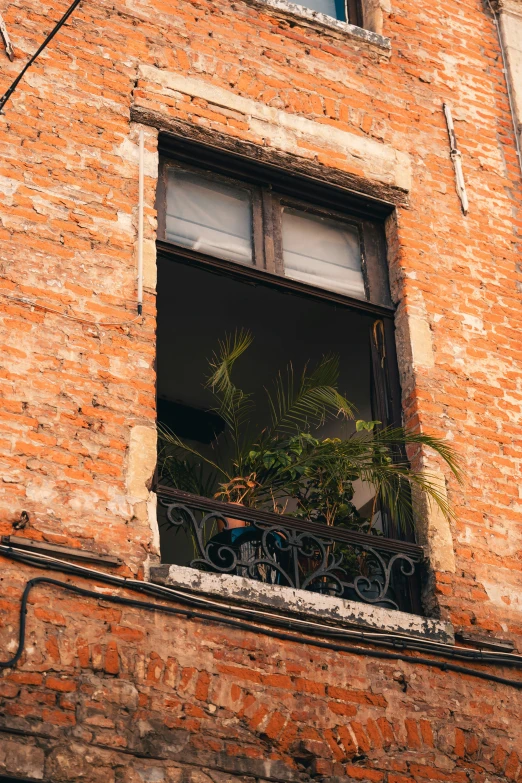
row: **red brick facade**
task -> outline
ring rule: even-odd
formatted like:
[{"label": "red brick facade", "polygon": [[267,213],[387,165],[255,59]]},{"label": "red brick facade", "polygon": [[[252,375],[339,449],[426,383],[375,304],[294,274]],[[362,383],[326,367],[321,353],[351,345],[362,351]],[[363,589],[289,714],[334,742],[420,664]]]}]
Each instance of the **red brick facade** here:
[{"label": "red brick facade", "polygon": [[[116,573],[142,579],[158,558],[151,487],[155,416],[155,292],[154,259],[157,129],[220,145],[255,145],[261,157],[384,199],[396,206],[387,228],[405,421],[449,438],[462,456],[466,478],[462,488],[447,476],[448,495],[458,517],[451,525],[421,512],[419,539],[427,545],[432,570],[425,598],[427,610],[466,631],[512,641],[522,654],[521,363],[520,172],[499,45],[490,13],[479,0],[395,0],[383,12],[382,40],[329,27],[255,0],[177,1],[83,3],[25,78],[0,117],[0,327],[1,331],[0,532],[116,556],[125,563]],[[53,781],[182,782],[360,780],[390,783],[522,780],[521,696],[516,687],[412,663],[351,654],[273,638],[264,634],[74,595],[57,587],[37,585],[28,598],[26,649],[19,663],[0,678],[0,774]],[[1,9],[16,52],[12,63],[0,52],[4,90],[66,6],[13,2]],[[6,557],[2,558],[0,639],[3,661],[16,651],[20,600],[26,581],[44,572]],[[146,263],[144,317],[136,318],[136,266],[138,167],[137,139],[142,126],[146,139],[145,226]],[[451,103],[471,208],[464,217],[457,197],[442,104]],[[95,590],[101,584],[47,570],[44,575]],[[522,680],[520,671],[488,664],[481,671]],[[29,523],[18,531],[22,510],[29,514]]]}]

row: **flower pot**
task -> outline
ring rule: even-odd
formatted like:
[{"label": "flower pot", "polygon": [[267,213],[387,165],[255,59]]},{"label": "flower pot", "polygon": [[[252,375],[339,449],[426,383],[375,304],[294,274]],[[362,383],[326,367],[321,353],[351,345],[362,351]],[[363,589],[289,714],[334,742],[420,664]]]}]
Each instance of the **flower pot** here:
[{"label": "flower pot", "polygon": [[[218,530],[221,534],[224,530],[229,530],[233,529],[246,527],[247,525],[246,521],[238,518],[230,517],[225,517],[226,523],[226,527],[223,519],[218,519],[217,522]],[[243,505],[240,503],[236,502],[235,505]]]}]

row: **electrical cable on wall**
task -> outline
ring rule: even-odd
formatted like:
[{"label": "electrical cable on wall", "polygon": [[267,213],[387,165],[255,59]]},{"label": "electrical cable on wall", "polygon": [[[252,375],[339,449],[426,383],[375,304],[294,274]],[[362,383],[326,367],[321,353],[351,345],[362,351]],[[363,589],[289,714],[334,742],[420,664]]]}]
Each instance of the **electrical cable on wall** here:
[{"label": "electrical cable on wall", "polygon": [[143,300],[143,260],[144,238],[144,129],[140,127],[139,134],[139,169],[138,198],[138,260],[137,283],[137,308],[138,316],[142,316]]},{"label": "electrical cable on wall", "polygon": [[257,609],[232,607],[210,598],[189,594],[181,589],[163,586],[142,580],[114,575],[88,567],[81,566],[38,552],[29,552],[12,544],[0,544],[0,554],[26,564],[100,581],[116,586],[130,589],[160,598],[173,599],[192,606],[209,608],[218,611],[226,610],[228,615],[268,622],[294,629],[311,629],[325,635],[366,641],[387,646],[399,646],[404,649],[419,651],[429,650],[443,656],[458,657],[464,660],[479,660],[485,663],[500,663],[522,667],[522,656],[515,653],[497,653],[460,647],[414,635],[380,630],[363,630],[348,628],[338,628],[312,620],[282,618],[276,613]]},{"label": "electrical cable on wall", "polygon": [[[273,638],[351,654],[389,660],[400,660],[408,663],[434,667],[446,671],[452,671],[522,689],[522,680],[503,677],[483,670],[473,669],[451,662],[405,654],[407,650],[422,652],[429,651],[445,658],[473,661],[477,663],[522,668],[522,655],[491,653],[417,639],[408,645],[408,637],[394,638],[393,634],[387,633],[380,640],[378,634],[352,631],[352,637],[379,647],[388,647],[394,650],[371,649],[327,640],[323,637],[348,636],[349,631],[320,624],[314,631],[315,623],[290,619],[262,612],[223,605],[146,582],[107,574],[96,570],[75,565],[46,556],[34,555],[6,546],[0,546],[0,554],[25,564],[62,571],[69,574],[91,579],[122,588],[145,593],[153,597],[185,604],[185,607],[169,606],[88,589],[47,577],[37,577],[27,581],[21,600],[19,634],[17,650],[12,658],[0,663],[0,669],[13,668],[19,661],[25,649],[27,607],[31,591],[39,584],[45,584],[82,596],[117,604],[230,626],[240,630],[266,635]],[[214,614],[200,611],[197,604],[210,604]],[[300,631],[300,635],[274,629],[274,625]],[[246,613],[250,613],[250,622],[244,622],[239,618]],[[424,649],[418,646],[421,641],[425,642]]]},{"label": "electrical cable on wall", "polygon": [[[144,131],[140,128],[139,143],[139,178],[138,233],[138,273],[137,277],[138,299],[137,309],[138,313],[138,318],[121,324],[115,323],[105,323],[90,321],[73,316],[68,316],[56,310],[33,304],[56,314],[77,321],[105,327],[122,325],[135,322],[142,314],[143,306],[143,224],[144,202]],[[15,91],[26,72],[45,49],[81,2],[81,0],[74,0],[67,10],[35,53],[29,60],[4,94],[0,99],[0,115],[4,113],[4,106]],[[0,14],[0,33],[5,43],[7,53],[11,60],[15,58],[3,19]],[[0,295],[7,296],[2,291]]]},{"label": "electrical cable on wall", "polygon": [[48,45],[77,7],[82,0],[74,0],[73,2],[35,53],[29,60],[4,94],[0,99],[0,114],[3,114],[3,108],[16,89],[18,85],[27,71]]}]

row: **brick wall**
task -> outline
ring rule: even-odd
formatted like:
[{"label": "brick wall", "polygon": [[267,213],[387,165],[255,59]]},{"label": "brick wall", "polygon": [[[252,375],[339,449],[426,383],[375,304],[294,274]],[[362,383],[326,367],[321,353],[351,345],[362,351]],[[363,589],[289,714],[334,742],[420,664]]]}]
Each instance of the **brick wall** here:
[{"label": "brick wall", "polygon": [[[408,664],[315,649],[309,645],[273,640],[265,636],[183,618],[168,618],[135,608],[122,609],[106,602],[72,597],[55,588],[37,587],[31,595],[28,654],[24,664],[0,681],[3,709],[2,727],[29,734],[23,738],[12,731],[0,736],[0,761],[10,773],[28,774],[32,768],[51,780],[97,781],[101,775],[112,781],[207,781],[246,780],[305,781],[312,777],[340,783],[340,779],[398,783],[433,780],[461,783],[488,780],[520,780],[521,760],[520,701],[515,690],[469,677]],[[19,593],[25,573],[13,578],[13,592]]]},{"label": "brick wall", "polygon": [[[395,1],[382,26],[392,48],[305,22],[251,0],[84,3],[27,76],[0,119],[0,326],[1,330],[0,533],[9,534],[25,509],[31,517],[24,536],[120,555],[126,564],[119,573],[138,576],[156,558],[153,498],[148,494],[155,413],[153,241],[157,127],[170,127],[193,136],[251,143],[298,166],[311,166],[395,201],[398,209],[389,227],[391,277],[395,301],[406,421],[448,437],[463,456],[466,478],[463,488],[448,479],[448,494],[458,516],[449,531],[429,517],[425,534],[435,571],[430,605],[457,626],[512,639],[522,652],[521,514],[520,510],[521,398],[519,223],[520,183],[505,84],[493,23],[478,0],[457,2]],[[19,666],[0,681],[4,702],[0,762],[9,773],[60,780],[91,780],[102,771],[108,780],[224,780],[233,777],[286,780],[315,775],[380,781],[516,779],[521,774],[520,699],[515,690],[460,675],[325,652],[246,633],[111,608],[39,588],[29,608],[28,648]],[[7,3],[2,11],[15,48],[15,62],[2,59],[1,85],[6,87],[65,5]],[[143,319],[136,320],[137,124],[148,121],[146,187],[147,288]],[[2,658],[14,652],[20,594],[33,569],[2,561]],[[467,218],[460,211],[441,106],[446,99],[452,106],[471,208]]]}]

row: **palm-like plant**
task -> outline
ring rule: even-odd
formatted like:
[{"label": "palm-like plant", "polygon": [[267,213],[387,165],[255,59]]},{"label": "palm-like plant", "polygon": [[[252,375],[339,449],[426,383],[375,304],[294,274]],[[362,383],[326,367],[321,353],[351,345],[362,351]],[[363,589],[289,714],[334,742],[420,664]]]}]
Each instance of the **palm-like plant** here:
[{"label": "palm-like plant", "polygon": [[235,384],[233,377],[235,365],[253,342],[250,332],[240,331],[223,339],[209,362],[209,375],[206,382],[216,401],[215,410],[225,422],[226,430],[220,438],[228,441],[227,458],[209,458],[160,424],[160,475],[167,475],[174,487],[247,506],[282,512],[292,499],[292,513],[331,525],[340,524],[361,528],[365,524],[352,503],[353,483],[357,478],[375,487],[375,503],[382,502],[398,526],[407,527],[412,519],[411,489],[416,487],[431,498],[447,517],[453,513],[435,478],[424,472],[412,469],[405,456],[405,448],[410,444],[431,448],[442,458],[456,477],[461,479],[455,451],[441,439],[399,428],[378,430],[373,422],[357,422],[357,432],[346,438],[318,438],[313,434],[327,419],[354,419],[355,408],[338,390],[339,362],[336,356],[325,356],[312,370],[307,366],[297,378],[291,364],[275,377],[271,389],[265,387],[271,422],[259,432],[251,425],[255,404],[253,397]]}]

